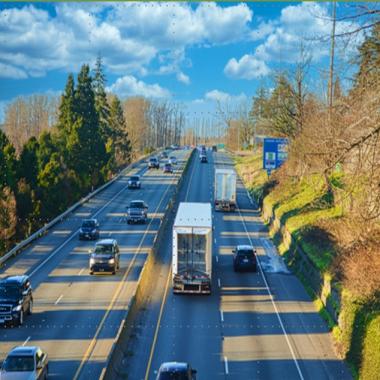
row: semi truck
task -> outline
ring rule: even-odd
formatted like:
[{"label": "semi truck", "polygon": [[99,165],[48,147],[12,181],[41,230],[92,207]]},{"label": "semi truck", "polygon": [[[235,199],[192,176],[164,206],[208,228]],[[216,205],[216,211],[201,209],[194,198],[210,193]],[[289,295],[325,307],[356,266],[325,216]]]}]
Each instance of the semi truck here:
[{"label": "semi truck", "polygon": [[212,256],[212,228],[211,203],[186,203],[184,202],[179,205],[173,228],[172,274],[173,290],[174,293],[186,293],[207,294],[211,294]]},{"label": "semi truck", "polygon": [[216,210],[233,211],[236,209],[236,174],[234,170],[230,169],[225,169],[217,168],[215,171],[215,191],[214,196],[215,208]]}]

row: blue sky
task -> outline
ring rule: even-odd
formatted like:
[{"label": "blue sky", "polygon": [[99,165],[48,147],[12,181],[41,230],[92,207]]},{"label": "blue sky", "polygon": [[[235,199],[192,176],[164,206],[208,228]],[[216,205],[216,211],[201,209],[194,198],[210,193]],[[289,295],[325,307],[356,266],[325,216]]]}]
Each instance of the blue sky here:
[{"label": "blue sky", "polygon": [[[311,59],[309,86],[320,93],[324,90],[330,43],[319,39],[329,35],[331,28],[329,17],[331,4],[327,3],[298,2],[218,3],[107,3],[2,3],[0,10],[0,118],[2,119],[5,105],[16,97],[36,93],[58,95],[63,89],[69,72],[76,74],[83,63],[93,64],[99,52],[103,58],[109,90],[124,98],[137,95],[155,99],[166,99],[183,104],[187,113],[200,115],[215,112],[216,102],[235,104],[249,103],[260,83],[270,86],[274,74],[279,70],[286,70],[291,73],[300,57],[300,47],[304,46]],[[363,36],[359,36],[341,45],[337,64],[343,65],[354,53]],[[349,30],[356,26],[350,21],[343,20],[337,23],[338,32]],[[338,14],[350,12],[349,5],[339,4]]]}]

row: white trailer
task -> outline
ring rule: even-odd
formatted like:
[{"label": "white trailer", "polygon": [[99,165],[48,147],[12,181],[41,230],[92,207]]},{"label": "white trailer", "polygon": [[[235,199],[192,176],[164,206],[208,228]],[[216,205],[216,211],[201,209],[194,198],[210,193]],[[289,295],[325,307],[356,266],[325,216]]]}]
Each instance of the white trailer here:
[{"label": "white trailer", "polygon": [[234,170],[230,169],[221,169],[217,168],[215,171],[215,191],[214,195],[215,209],[218,210],[223,210],[234,211],[236,208],[236,174]]},{"label": "white trailer", "polygon": [[211,294],[212,259],[212,226],[211,203],[180,203],[175,220],[173,228],[172,274],[173,288],[173,293],[188,293]]}]

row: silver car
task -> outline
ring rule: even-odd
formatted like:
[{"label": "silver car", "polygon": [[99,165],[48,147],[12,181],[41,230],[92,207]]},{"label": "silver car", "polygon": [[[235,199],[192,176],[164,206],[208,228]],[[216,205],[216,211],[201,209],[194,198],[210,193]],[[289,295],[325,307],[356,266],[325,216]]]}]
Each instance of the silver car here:
[{"label": "silver car", "polygon": [[45,380],[48,376],[48,357],[47,353],[43,352],[40,347],[34,346],[19,346],[12,349],[8,354],[2,365],[0,372],[0,380]]}]

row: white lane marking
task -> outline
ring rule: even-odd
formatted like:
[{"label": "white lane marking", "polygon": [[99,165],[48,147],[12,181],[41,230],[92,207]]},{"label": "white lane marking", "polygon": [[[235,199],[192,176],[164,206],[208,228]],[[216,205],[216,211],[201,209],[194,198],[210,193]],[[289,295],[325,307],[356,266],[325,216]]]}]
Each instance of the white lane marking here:
[{"label": "white lane marking", "polygon": [[219,277],[218,279],[218,283],[219,289],[221,286],[221,282]]},{"label": "white lane marking", "polygon": [[218,256],[216,256],[216,262],[220,261],[219,260]]},{"label": "white lane marking", "polygon": [[225,355],[224,359],[225,369],[225,373],[228,375],[229,374],[228,361],[227,357]]},{"label": "white lane marking", "polygon": [[[79,230],[78,228],[70,237],[51,253],[49,257],[48,257],[33,270],[29,275],[29,277],[31,277],[52,258],[66,245],[78,234]],[[127,186],[125,186],[108,202],[102,206],[99,210],[92,215],[92,218],[94,218],[101,212],[111,203],[123,192],[127,189]]]},{"label": "white lane marking", "polygon": [[216,239],[215,237],[214,242],[216,245]]},{"label": "white lane marking", "polygon": [[57,305],[63,297],[63,295],[60,295],[58,299],[55,301],[55,305]]},{"label": "white lane marking", "polygon": [[31,338],[31,336],[30,336],[24,341],[25,342],[21,345],[24,346],[28,343]]},{"label": "white lane marking", "polygon": [[79,271],[78,275],[81,275],[84,270],[84,268],[83,268]]},{"label": "white lane marking", "polygon": [[[287,334],[280,315],[275,302],[272,295],[270,291],[269,285],[264,274],[260,261],[259,261],[257,257],[257,262],[259,267],[260,273],[263,279],[267,292],[275,311],[278,320],[286,340],[288,346],[290,351],[298,373],[301,380],[304,380],[304,378],[295,355],[294,351]],[[251,245],[253,246],[253,242],[247,229],[244,217],[242,215],[239,207],[237,207],[238,212],[241,219],[243,223],[244,228]]]},{"label": "white lane marking", "polygon": [[224,322],[224,314],[222,310],[220,310],[221,321]]}]

